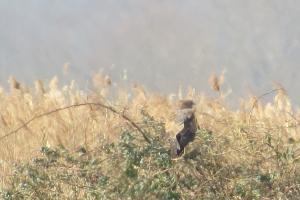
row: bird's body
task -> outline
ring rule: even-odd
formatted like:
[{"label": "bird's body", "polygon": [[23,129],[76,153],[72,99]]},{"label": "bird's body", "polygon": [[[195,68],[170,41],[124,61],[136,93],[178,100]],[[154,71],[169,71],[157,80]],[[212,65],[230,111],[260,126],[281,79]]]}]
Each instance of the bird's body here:
[{"label": "bird's body", "polygon": [[[188,143],[194,140],[196,132],[198,128],[198,126],[196,118],[194,112],[195,114],[195,105],[193,101],[189,100],[180,100],[178,104],[178,108],[175,113],[174,112],[171,118],[172,120],[173,118],[173,122],[169,123],[169,140],[171,148],[171,157],[174,158],[180,157],[183,153],[184,152],[184,148],[188,145]],[[182,125],[183,123],[183,127],[179,128]]]}]

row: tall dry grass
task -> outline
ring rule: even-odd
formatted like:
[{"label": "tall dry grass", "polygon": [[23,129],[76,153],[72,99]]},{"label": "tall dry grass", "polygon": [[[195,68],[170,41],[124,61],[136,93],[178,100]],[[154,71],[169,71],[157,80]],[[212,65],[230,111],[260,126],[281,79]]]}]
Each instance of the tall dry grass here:
[{"label": "tall dry grass", "polygon": [[[299,157],[299,121],[300,113],[293,114],[292,107],[285,90],[281,84],[274,83],[275,89],[264,94],[254,95],[249,91],[249,100],[240,99],[241,110],[234,111],[224,105],[223,100],[227,94],[223,95],[221,85],[224,81],[224,71],[219,80],[214,73],[210,79],[211,87],[220,94],[220,99],[215,99],[204,94],[195,94],[194,88],[189,87],[187,96],[183,97],[180,87],[178,95],[170,95],[150,93],[144,88],[133,83],[130,91],[114,87],[107,75],[104,79],[101,71],[93,76],[93,88],[89,91],[80,91],[73,80],[69,86],[58,88],[58,80],[55,76],[48,86],[44,86],[41,80],[35,81],[35,89],[29,88],[24,84],[19,84],[13,77],[9,77],[10,89],[9,93],[0,87],[0,168],[1,186],[6,187],[13,172],[12,166],[16,162],[27,162],[38,156],[40,147],[46,144],[53,146],[62,145],[68,149],[76,151],[83,145],[90,150],[96,149],[103,140],[110,142],[117,142],[121,132],[129,126],[139,130],[143,134],[141,108],[156,120],[165,122],[166,127],[171,123],[169,119],[177,104],[177,99],[190,99],[196,102],[196,114],[199,125],[202,129],[211,131],[214,137],[212,150],[209,155],[217,156],[224,167],[243,166],[249,166],[263,173],[276,171],[282,166],[271,157],[281,156],[286,149],[293,150],[293,160],[285,160],[291,165],[286,170],[298,169],[294,160]],[[228,194],[233,191],[233,186],[241,181],[228,175],[228,182],[226,186]],[[259,100],[266,95],[274,95],[274,101],[262,106]],[[198,136],[190,146],[191,148],[204,145],[202,137]],[[147,136],[143,135],[145,142],[149,142]],[[285,177],[281,177],[284,182]]]}]

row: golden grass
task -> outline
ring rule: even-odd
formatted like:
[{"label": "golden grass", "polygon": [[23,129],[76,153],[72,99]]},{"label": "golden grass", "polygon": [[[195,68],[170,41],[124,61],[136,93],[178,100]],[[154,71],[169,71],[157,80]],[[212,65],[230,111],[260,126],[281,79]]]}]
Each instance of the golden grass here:
[{"label": "golden grass", "polygon": [[[140,112],[141,108],[145,109],[155,120],[163,120],[168,127],[168,121],[176,106],[177,100],[174,100],[174,94],[168,96],[164,94],[148,93],[145,88],[132,84],[132,93],[122,88],[114,88],[108,75],[103,80],[101,71],[93,76],[94,88],[90,91],[81,92],[75,85],[74,81],[68,86],[58,89],[58,80],[55,76],[46,88],[40,80],[35,81],[35,90],[19,83],[12,77],[9,78],[10,92],[6,92],[0,86],[0,168],[1,186],[5,187],[8,179],[12,174],[12,164],[18,162],[26,162],[34,158],[39,152],[40,147],[48,143],[52,146],[62,145],[69,149],[75,150],[83,144],[89,149],[96,149],[102,140],[116,142],[122,129],[139,123],[142,119]],[[267,159],[272,156],[257,150],[264,144],[263,140],[267,137],[278,138],[279,144],[270,143],[270,148],[275,148],[275,145],[283,149],[287,147],[296,148],[299,142],[299,112],[293,115],[291,103],[282,85],[275,83],[275,90],[259,96],[249,93],[249,100],[240,99],[241,109],[234,111],[224,105],[220,87],[224,80],[224,71],[218,80],[214,72],[210,80],[212,89],[220,93],[220,99],[215,99],[204,94],[198,94],[189,86],[187,97],[183,97],[180,89],[177,99],[190,99],[196,101],[196,114],[200,128],[213,131],[215,140],[219,139],[223,142],[216,143],[213,155],[222,156],[224,165],[230,166],[234,165],[247,164],[262,171],[272,171],[279,167],[277,163]],[[259,100],[265,95],[275,95],[274,101],[262,106]],[[196,146],[201,143],[201,138],[197,138],[191,146]],[[255,165],[256,160],[263,158],[260,166]],[[233,185],[239,180],[231,180]],[[299,156],[296,150],[295,157]]]}]

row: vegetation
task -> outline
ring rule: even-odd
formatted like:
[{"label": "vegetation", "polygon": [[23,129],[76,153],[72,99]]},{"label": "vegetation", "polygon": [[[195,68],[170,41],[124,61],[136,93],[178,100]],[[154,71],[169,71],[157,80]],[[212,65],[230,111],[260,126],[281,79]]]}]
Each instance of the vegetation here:
[{"label": "vegetation", "polygon": [[[173,161],[170,157],[170,148],[166,133],[170,122],[169,117],[176,108],[176,101],[172,95],[168,96],[161,94],[147,93],[144,88],[132,84],[133,97],[127,90],[113,87],[108,77],[102,79],[101,70],[94,78],[94,89],[89,93],[82,93],[72,82],[70,87],[57,88],[58,79],[54,77],[48,88],[43,86],[41,81],[35,81],[35,91],[17,82],[14,78],[10,76],[11,92],[0,91],[0,144],[0,168],[1,186],[0,195],[1,199],[298,199],[300,194],[300,166],[299,113],[294,115],[289,100],[283,87],[276,82],[274,90],[259,96],[255,96],[249,92],[250,99],[248,101],[241,99],[241,110],[232,111],[223,104],[223,95],[220,88],[224,79],[222,74],[219,81],[214,73],[210,80],[212,88],[220,94],[219,100],[201,94],[196,95],[190,87],[186,98],[195,100],[197,108],[196,115],[201,129],[197,132],[195,141],[187,146],[187,152],[179,159]],[[260,100],[264,95],[275,95],[274,102],[261,105]],[[177,99],[184,99],[180,91]]]}]

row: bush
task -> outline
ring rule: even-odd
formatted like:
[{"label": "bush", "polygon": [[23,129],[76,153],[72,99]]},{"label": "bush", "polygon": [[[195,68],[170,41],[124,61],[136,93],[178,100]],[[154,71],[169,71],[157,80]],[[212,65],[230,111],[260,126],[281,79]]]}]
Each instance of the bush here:
[{"label": "bush", "polygon": [[[188,151],[179,160],[171,160],[168,143],[164,138],[164,124],[153,119],[142,109],[143,121],[140,125],[147,137],[151,139],[151,143],[147,143],[142,135],[135,128],[123,130],[117,143],[107,143],[104,139],[98,148],[90,150],[83,146],[71,151],[62,146],[53,149],[48,145],[42,146],[40,150],[42,156],[35,158],[30,162],[23,164],[19,163],[14,165],[14,172],[10,186],[2,190],[1,195],[2,199],[98,199],[186,199],[256,199],[277,197],[281,195],[293,199],[298,191],[299,175],[295,167],[299,160],[293,156],[294,149],[288,148],[282,153],[278,138],[273,138],[268,134],[260,140],[254,141],[249,140],[248,150],[255,149],[256,153],[272,155],[267,158],[263,156],[251,159],[252,165],[248,165],[242,162],[235,162],[234,166],[231,161],[226,159],[225,153],[217,154],[222,149],[232,145],[233,141],[228,137],[215,137],[213,132],[202,129],[198,131],[196,140],[188,147]],[[263,164],[273,162],[280,167],[271,171],[262,173],[263,165]],[[293,175],[286,174],[293,171]]]}]

